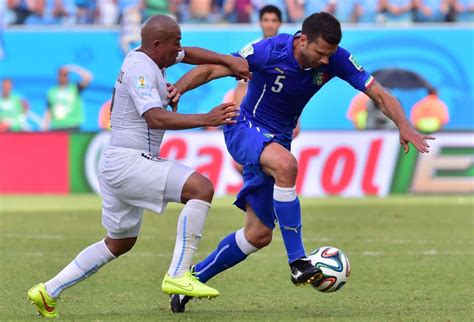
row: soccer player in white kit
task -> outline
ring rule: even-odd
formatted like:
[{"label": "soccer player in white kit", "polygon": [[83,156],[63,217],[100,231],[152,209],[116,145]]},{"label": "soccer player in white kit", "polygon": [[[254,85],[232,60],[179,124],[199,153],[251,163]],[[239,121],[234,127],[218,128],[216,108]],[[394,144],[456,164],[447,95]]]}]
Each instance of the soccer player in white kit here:
[{"label": "soccer player in white kit", "polygon": [[130,250],[136,242],[140,229],[144,208],[161,214],[169,201],[186,204],[178,219],[176,243],[171,264],[162,284],[162,291],[171,294],[183,294],[196,297],[216,297],[220,292],[200,282],[189,270],[213,196],[213,186],[209,180],[192,169],[175,161],[158,158],[159,151],[165,130],[187,129],[204,126],[216,126],[235,123],[231,119],[239,115],[234,103],[221,104],[206,114],[186,115],[167,110],[169,99],[177,95],[176,89],[166,83],[163,69],[181,61],[194,64],[216,63],[226,65],[234,71],[237,77],[249,79],[248,63],[242,59],[216,53],[198,48],[180,48],[181,34],[179,26],[171,17],[159,15],[152,17],[145,22],[141,31],[142,41],[141,47],[129,53],[123,63],[115,85],[112,103],[111,124],[112,128],[110,145],[104,152],[99,165],[99,181],[102,197],[102,222],[107,231],[107,238],[91,245],[78,254],[75,259],[53,278],[44,283],[37,284],[29,290],[28,297],[42,316],[57,317],[56,301],[62,291],[92,275],[102,266]]}]

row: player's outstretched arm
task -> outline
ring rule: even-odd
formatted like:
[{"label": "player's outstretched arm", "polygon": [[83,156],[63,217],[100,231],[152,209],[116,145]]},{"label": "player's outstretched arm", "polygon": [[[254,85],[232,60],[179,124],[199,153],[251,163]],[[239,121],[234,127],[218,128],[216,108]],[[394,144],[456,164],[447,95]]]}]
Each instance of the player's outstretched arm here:
[{"label": "player's outstretched arm", "polygon": [[229,68],[236,77],[246,80],[249,80],[251,77],[247,60],[242,58],[229,55],[220,54],[212,51],[197,47],[183,47],[185,54],[183,61],[185,63],[197,65],[208,64],[216,64],[225,66]]},{"label": "player's outstretched arm", "polygon": [[408,143],[410,143],[421,153],[429,153],[429,145],[426,140],[434,140],[435,138],[431,136],[422,135],[412,128],[408,120],[406,119],[405,114],[398,100],[388,92],[376,81],[369,89],[365,91],[365,94],[369,96],[387,117],[389,117],[397,126],[400,132],[400,143],[404,148],[404,153],[408,153],[409,149]]},{"label": "player's outstretched arm", "polygon": [[221,78],[227,76],[233,75],[232,71],[227,67],[220,65],[201,65],[194,68],[190,71],[182,76],[175,84],[175,86],[181,95],[188,91],[193,89],[210,81],[216,79]]},{"label": "player's outstretched arm", "polygon": [[214,108],[209,112],[205,114],[182,114],[165,110],[160,108],[153,108],[145,112],[143,115],[150,129],[156,129],[175,130],[188,129],[199,127],[214,127],[229,124],[234,124],[236,121],[232,119],[239,115],[239,108],[235,106],[235,103],[223,103]]}]

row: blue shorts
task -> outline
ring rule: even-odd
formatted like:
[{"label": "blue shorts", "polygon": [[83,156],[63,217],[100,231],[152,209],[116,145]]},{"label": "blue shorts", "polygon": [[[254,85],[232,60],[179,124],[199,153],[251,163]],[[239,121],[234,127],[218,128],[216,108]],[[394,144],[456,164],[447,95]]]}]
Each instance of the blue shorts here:
[{"label": "blue shorts", "polygon": [[247,202],[252,208],[258,217],[265,225],[271,229],[275,228],[276,217],[273,210],[273,195],[274,179],[264,173],[260,165],[259,160],[264,147],[271,142],[277,142],[289,150],[291,143],[291,134],[274,135],[263,128],[254,124],[243,117],[239,117],[237,123],[233,125],[224,126],[224,135],[227,148],[233,159],[244,167],[243,176],[244,185],[238,194],[234,205],[246,212]]}]

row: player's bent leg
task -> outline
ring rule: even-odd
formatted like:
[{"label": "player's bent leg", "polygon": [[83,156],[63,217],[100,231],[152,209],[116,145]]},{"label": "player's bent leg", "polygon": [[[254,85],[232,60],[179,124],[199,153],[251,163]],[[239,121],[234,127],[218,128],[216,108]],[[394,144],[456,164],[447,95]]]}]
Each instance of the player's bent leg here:
[{"label": "player's bent leg", "polygon": [[310,283],[321,278],[322,274],[321,270],[315,267],[306,259],[306,255],[302,239],[302,230],[301,209],[299,200],[296,193],[297,161],[291,153],[278,143],[274,142],[266,146],[261,155],[260,160],[263,170],[275,179],[273,198],[274,211],[279,223],[282,236],[286,249],[291,272],[291,280],[296,286]]},{"label": "player's bent leg", "polygon": [[261,222],[255,214],[251,207],[247,205],[247,212],[246,216],[245,227],[237,231],[230,234],[220,241],[216,249],[202,261],[194,266],[194,270],[196,275],[201,281],[205,282],[221,272],[236,265],[245,259],[250,254],[269,244],[271,240],[272,231]]}]

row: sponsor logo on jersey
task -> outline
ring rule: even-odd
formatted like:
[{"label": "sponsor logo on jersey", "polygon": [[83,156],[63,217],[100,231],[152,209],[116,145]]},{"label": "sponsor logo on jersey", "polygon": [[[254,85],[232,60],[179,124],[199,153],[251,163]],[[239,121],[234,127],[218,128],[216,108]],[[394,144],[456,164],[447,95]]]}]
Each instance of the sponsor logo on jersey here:
[{"label": "sponsor logo on jersey", "polygon": [[278,71],[279,73],[284,74],[284,73],[279,67],[275,67],[274,70]]},{"label": "sponsor logo on jersey", "polygon": [[356,58],[352,55],[350,55],[349,59],[357,70],[362,71],[363,69],[363,68],[358,62]]},{"label": "sponsor logo on jersey", "polygon": [[240,51],[239,54],[242,58],[246,58],[254,53],[254,49],[252,45],[253,44],[249,44]]}]

